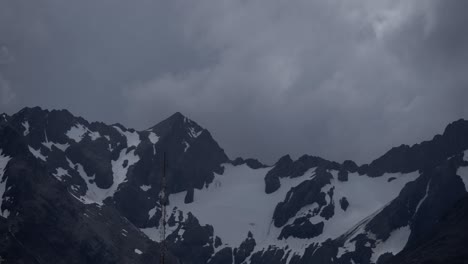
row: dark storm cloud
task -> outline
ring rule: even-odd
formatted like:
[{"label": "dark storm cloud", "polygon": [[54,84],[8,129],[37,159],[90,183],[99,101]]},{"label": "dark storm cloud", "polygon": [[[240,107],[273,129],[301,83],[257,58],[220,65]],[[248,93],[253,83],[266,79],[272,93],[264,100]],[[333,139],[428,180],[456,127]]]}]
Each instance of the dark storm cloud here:
[{"label": "dark storm cloud", "polygon": [[176,111],[182,112],[209,129],[231,157],[240,155],[258,157],[271,163],[285,153],[296,155],[308,153],[338,160],[349,158],[365,163],[395,145],[416,143],[442,131],[447,123],[468,115],[467,98],[468,34],[466,13],[468,9],[466,1],[408,1],[340,0],[322,1],[307,0],[194,1],[124,0],[73,1],[41,0],[33,1],[0,1],[0,111],[12,112],[27,104],[69,109],[92,120],[117,121],[141,129],[149,126]]}]

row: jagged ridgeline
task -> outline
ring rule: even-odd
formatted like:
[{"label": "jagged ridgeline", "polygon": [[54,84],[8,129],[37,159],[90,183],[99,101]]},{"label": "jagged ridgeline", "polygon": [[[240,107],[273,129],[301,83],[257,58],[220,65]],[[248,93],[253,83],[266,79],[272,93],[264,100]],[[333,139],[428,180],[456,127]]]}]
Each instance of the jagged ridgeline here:
[{"label": "jagged ridgeline", "polygon": [[340,163],[306,155],[294,160],[289,156],[282,157],[273,165],[266,165],[254,159],[229,158],[206,129],[179,113],[144,131],[137,131],[118,124],[110,125],[98,122],[89,122],[64,110],[50,111],[37,108],[26,108],[11,116],[0,114],[0,258],[9,263],[159,263],[161,206],[159,196],[161,189],[163,154],[166,153],[167,233],[167,250],[166,263],[236,263],[268,264],[337,263],[431,263],[466,263],[468,256],[467,244],[468,228],[467,186],[468,182],[468,121],[460,120],[448,125],[443,134],[416,145],[395,147],[369,164],[359,165],[350,160]]}]

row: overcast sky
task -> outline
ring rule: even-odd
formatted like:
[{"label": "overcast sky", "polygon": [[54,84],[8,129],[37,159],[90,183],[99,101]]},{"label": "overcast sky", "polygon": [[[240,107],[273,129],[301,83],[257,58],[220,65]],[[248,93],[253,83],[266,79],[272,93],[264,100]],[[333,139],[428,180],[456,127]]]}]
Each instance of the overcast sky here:
[{"label": "overcast sky", "polygon": [[0,112],[14,113],[25,106],[39,106],[47,108],[65,108],[92,121],[119,122],[129,127],[144,130],[178,110],[208,129],[230,156],[255,157],[270,164],[288,152],[295,157],[306,153],[340,161],[351,158],[359,163],[369,162],[393,146],[417,143],[441,132],[448,123],[460,118],[468,118],[468,1],[458,0],[320,0],[131,0],[82,0],[78,1],[50,0],[0,0]]}]

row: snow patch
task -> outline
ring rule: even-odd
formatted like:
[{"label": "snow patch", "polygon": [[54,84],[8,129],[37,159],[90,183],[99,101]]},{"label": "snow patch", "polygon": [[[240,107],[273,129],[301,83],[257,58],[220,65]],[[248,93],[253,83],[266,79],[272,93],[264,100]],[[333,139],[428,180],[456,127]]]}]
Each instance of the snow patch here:
[{"label": "snow patch", "polygon": [[68,170],[64,169],[60,167],[57,168],[55,173],[53,173],[53,176],[56,177],[59,181],[63,181],[64,180],[63,177],[66,176],[70,177],[69,173],[68,175]]},{"label": "snow patch", "polygon": [[71,129],[66,132],[67,137],[68,137],[78,143],[82,140],[88,131],[88,129],[81,124],[76,124],[70,128]]},{"label": "snow patch", "polygon": [[139,156],[135,154],[135,150],[128,151],[128,149],[123,149],[120,154],[118,159],[116,161],[112,161],[113,180],[113,184],[109,189],[111,195],[113,195],[117,189],[120,184],[127,180],[126,176],[129,168],[139,161]]},{"label": "snow patch", "polygon": [[41,153],[40,149],[36,150],[30,146],[28,146],[29,150],[33,155],[34,156],[39,159],[43,160],[45,162],[47,158]]},{"label": "snow patch", "polygon": [[150,185],[143,185],[139,187],[141,188],[139,189],[141,189],[146,192],[147,191],[152,188],[151,187]]},{"label": "snow patch", "polygon": [[23,135],[26,136],[30,133],[30,126],[28,121],[26,121],[22,123],[22,127],[23,126],[25,130],[23,131]]},{"label": "snow patch", "polygon": [[42,145],[43,145],[49,149],[50,150],[52,150],[52,146],[54,146],[58,148],[60,150],[64,152],[66,151],[66,150],[70,145],[68,143],[64,144],[61,144],[48,141],[49,142],[43,142]]},{"label": "snow patch", "polygon": [[[158,227],[151,227],[149,228],[141,228],[140,231],[141,231],[151,240],[159,243],[161,240],[161,233]],[[175,226],[167,226],[166,229],[166,237],[173,233],[177,228],[177,225],[173,225]]]},{"label": "snow patch", "polygon": [[431,181],[433,179],[430,179],[426,187],[426,190],[425,195],[419,202],[415,210],[414,216],[415,215],[417,215],[417,213],[420,207],[426,199],[428,197]]},{"label": "snow patch", "polygon": [[127,153],[127,149],[123,149],[120,154],[119,159],[111,161],[112,165],[113,177],[113,184],[107,189],[102,189],[97,186],[94,181],[95,179],[95,175],[87,175],[82,165],[73,163],[67,158],[69,164],[71,168],[76,168],[77,171],[86,183],[87,185],[87,191],[85,196],[79,197],[82,202],[86,204],[95,203],[102,206],[104,200],[109,197],[113,196],[117,190],[120,184],[126,181],[126,178],[129,167],[135,164],[139,160],[138,156],[134,154],[134,150],[132,150]]},{"label": "snow patch", "polygon": [[339,248],[338,251],[337,258],[339,258],[344,254],[350,252],[354,252],[356,248],[356,241],[347,241],[344,245],[344,246]]},{"label": "snow patch", "polygon": [[96,131],[96,132],[88,130],[89,133],[87,134],[90,136],[91,140],[95,141],[96,140],[101,137],[100,133]]},{"label": "snow patch", "polygon": [[148,214],[149,218],[152,218],[155,214],[157,210],[158,206],[157,204],[156,206],[148,211]]},{"label": "snow patch", "polygon": [[135,249],[134,252],[139,255],[141,255],[143,252],[141,250],[137,249]]},{"label": "snow patch", "polygon": [[372,263],[376,263],[379,257],[383,254],[389,252],[395,255],[401,251],[405,246],[408,241],[411,231],[409,226],[405,226],[400,228],[393,231],[392,232],[387,240],[378,242],[374,249],[373,248],[373,253],[371,259]]},{"label": "snow patch", "polygon": [[64,152],[70,145],[68,143],[64,144],[62,144],[51,142],[48,139],[47,133],[48,132],[44,131],[45,141],[47,142],[42,142],[42,144],[50,150],[52,150],[52,146],[54,146],[58,148],[59,149]]},{"label": "snow patch", "polygon": [[[468,193],[468,167],[459,167],[457,171],[457,176],[458,174],[461,178],[465,186],[465,189]],[[467,152],[465,150],[465,156]]]},{"label": "snow patch", "polygon": [[154,132],[150,132],[148,136],[148,138],[152,144],[156,144],[159,140],[159,136],[157,136]]},{"label": "snow patch", "polygon": [[193,138],[197,138],[203,131],[204,130],[196,131],[195,128],[191,127],[189,127],[189,135]]},{"label": "snow patch", "polygon": [[185,145],[184,152],[186,152],[190,146],[184,139],[183,144]]},{"label": "snow patch", "polygon": [[152,227],[154,228],[141,228],[140,230],[150,239],[156,242],[160,242],[160,233],[158,228]]},{"label": "snow patch", "polygon": [[155,144],[159,141],[159,136],[157,136],[154,132],[150,132],[148,136],[148,137],[150,141],[153,145],[153,155],[156,155],[156,148]]},{"label": "snow patch", "polygon": [[137,132],[123,131],[120,127],[116,126],[113,126],[113,128],[117,130],[120,134],[126,137],[127,143],[127,147],[129,148],[133,146],[137,147],[140,144],[140,140],[139,135]]}]

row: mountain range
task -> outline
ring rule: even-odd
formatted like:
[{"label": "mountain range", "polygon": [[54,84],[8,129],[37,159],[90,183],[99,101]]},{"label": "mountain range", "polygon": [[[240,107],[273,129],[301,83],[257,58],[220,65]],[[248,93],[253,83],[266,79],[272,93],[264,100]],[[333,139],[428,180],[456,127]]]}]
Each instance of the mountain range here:
[{"label": "mountain range", "polygon": [[163,155],[166,159],[167,201],[167,263],[205,264],[297,264],[314,263],[319,264],[468,263],[468,121],[458,120],[448,125],[442,134],[413,146],[403,145],[393,148],[368,164],[359,165],[349,159],[341,163],[306,154],[294,160],[287,154],[271,166],[255,159],[229,157],[208,130],[178,112],[147,130],[139,131],[117,124],[110,125],[99,122],[90,122],[65,110],[47,110],[36,107],[23,109],[14,115],[0,114],[0,259],[9,263],[159,263],[162,208],[159,197],[163,172]]}]

